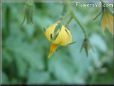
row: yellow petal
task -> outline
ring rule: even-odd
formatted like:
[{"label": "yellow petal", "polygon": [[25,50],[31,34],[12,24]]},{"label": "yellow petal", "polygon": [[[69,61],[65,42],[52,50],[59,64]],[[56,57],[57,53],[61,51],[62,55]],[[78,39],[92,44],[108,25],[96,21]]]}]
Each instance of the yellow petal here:
[{"label": "yellow petal", "polygon": [[69,30],[63,25],[59,33],[59,34],[54,42],[55,43],[60,45],[65,46],[72,42],[72,36]]},{"label": "yellow petal", "polygon": [[51,41],[52,41],[50,35],[54,32],[55,28],[60,21],[57,21],[57,22],[48,27],[48,29],[46,29],[45,34],[48,40]]},{"label": "yellow petal", "polygon": [[56,50],[57,48],[57,45],[56,44],[52,44],[50,48],[50,51],[48,57],[49,59]]},{"label": "yellow petal", "polygon": [[102,22],[102,28],[103,32],[106,28],[113,34],[114,34],[113,29],[114,28],[113,25],[114,20],[113,22],[114,16],[110,14],[110,13],[106,11],[105,13],[104,11]]},{"label": "yellow petal", "polygon": [[107,27],[107,14],[105,13],[103,14],[102,25],[102,30],[104,31]]},{"label": "yellow petal", "polygon": [[108,27],[110,32],[113,34],[114,34],[113,30],[114,26],[113,28],[113,23],[114,21],[113,20],[114,16],[113,16],[109,14],[109,22],[108,23],[109,27]]}]

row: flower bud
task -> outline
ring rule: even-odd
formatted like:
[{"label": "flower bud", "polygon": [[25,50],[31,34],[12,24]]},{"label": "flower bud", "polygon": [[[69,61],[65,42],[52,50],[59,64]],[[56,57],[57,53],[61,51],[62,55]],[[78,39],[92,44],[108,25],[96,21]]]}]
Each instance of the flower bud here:
[{"label": "flower bud", "polygon": [[50,50],[49,56],[47,57],[50,57],[55,51],[57,47],[57,46],[61,45],[59,46],[66,46],[71,43],[72,43],[72,36],[69,29],[66,28],[68,27],[66,27],[59,22],[61,21],[59,21],[55,23],[48,27],[48,28],[45,32],[45,34],[47,38],[52,44]]},{"label": "flower bud", "polygon": [[114,17],[111,13],[106,10],[105,10],[103,14],[102,20],[101,24],[102,22],[102,26],[103,32],[106,28],[113,34],[114,34],[113,29],[114,28],[113,25],[114,20],[113,22]]}]

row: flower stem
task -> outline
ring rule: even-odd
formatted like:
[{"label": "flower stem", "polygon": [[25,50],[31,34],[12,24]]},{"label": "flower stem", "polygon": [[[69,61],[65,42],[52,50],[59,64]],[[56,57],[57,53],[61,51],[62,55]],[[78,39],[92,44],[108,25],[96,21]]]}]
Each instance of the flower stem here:
[{"label": "flower stem", "polygon": [[78,20],[76,16],[72,11],[72,15],[75,20],[79,25],[81,28],[81,29],[83,32],[85,36],[86,38],[87,36],[87,34],[85,29],[81,24],[79,20]]},{"label": "flower stem", "polygon": [[81,28],[81,29],[83,32],[86,39],[88,37],[85,29],[78,19],[74,12],[72,7],[70,3],[69,1],[68,3],[68,0],[67,1],[68,8],[70,11],[72,18],[78,23]]},{"label": "flower stem", "polygon": [[65,26],[69,25],[70,21],[71,22],[73,18],[71,15],[70,18],[66,23]]}]

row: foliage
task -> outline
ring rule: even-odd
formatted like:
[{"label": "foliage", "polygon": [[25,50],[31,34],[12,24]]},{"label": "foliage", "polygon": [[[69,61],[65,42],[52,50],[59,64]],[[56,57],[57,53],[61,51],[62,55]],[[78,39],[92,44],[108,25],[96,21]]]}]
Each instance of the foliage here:
[{"label": "foliage", "polygon": [[2,71],[2,84],[20,84],[24,83],[29,84],[89,84],[102,83],[106,84],[108,83],[112,84],[114,79],[113,77],[114,71],[113,64],[114,66],[113,47],[113,41],[112,43],[113,38],[112,33],[111,35],[109,31],[106,30],[104,34],[101,29],[100,18],[94,21],[92,20],[97,14],[99,10],[99,8],[98,7],[94,8],[88,8],[90,7],[85,8],[77,7],[74,5],[73,9],[79,20],[84,27],[86,27],[86,31],[88,32],[88,37],[89,41],[92,46],[93,47],[89,50],[88,57],[83,49],[80,53],[80,49],[83,43],[84,37],[84,35],[79,24],[75,22],[75,20],[71,21],[68,27],[72,33],[73,41],[77,42],[73,44],[65,47],[59,47],[52,57],[48,60],[47,59],[48,54],[51,43],[47,40],[44,34],[44,28],[46,28],[62,17],[67,12],[63,11],[64,5],[64,3],[52,2],[54,3],[48,3],[42,2],[44,3],[39,3],[35,2],[34,5],[33,15],[26,18],[32,17],[31,21],[27,23],[26,21],[22,23],[25,14],[24,3],[3,3],[2,12],[3,12],[2,16],[3,20],[2,28],[3,36],[2,42],[3,40],[2,61],[3,68]]}]

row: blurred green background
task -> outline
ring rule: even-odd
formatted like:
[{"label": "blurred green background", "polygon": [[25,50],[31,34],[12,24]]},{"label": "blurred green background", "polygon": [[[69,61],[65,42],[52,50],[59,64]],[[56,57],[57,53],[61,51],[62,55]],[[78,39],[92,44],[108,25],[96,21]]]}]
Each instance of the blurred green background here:
[{"label": "blurred green background", "polygon": [[[44,34],[43,29],[46,28],[57,21],[64,13],[65,15],[65,11],[63,11],[64,5],[64,3],[54,2],[42,2],[34,3],[33,12],[32,16],[33,20],[28,23],[26,21],[22,23],[25,13],[25,5],[22,1],[22,3],[16,3],[12,2],[14,3],[3,3],[2,8],[2,34],[3,32],[2,39],[2,84],[24,84],[22,83],[31,84],[96,84],[100,83],[107,84],[113,84],[114,78],[114,70],[113,41],[113,37],[109,31],[107,29],[103,34],[101,27],[101,18],[96,19],[98,20],[93,21],[92,19],[100,12],[100,8],[98,7],[85,8],[77,7],[74,4],[74,10],[76,13],[77,17],[81,23],[86,29],[89,35],[89,40],[92,46],[92,48],[89,52],[89,56],[87,58],[85,51],[80,52],[80,49],[83,42],[84,36],[80,27],[74,20],[70,23],[68,27],[69,27],[73,36],[73,41],[76,41],[76,43],[71,45],[67,47],[60,47],[54,54],[49,61],[47,58],[49,51],[51,43],[47,40]],[[27,17],[29,14],[25,16]]]}]

